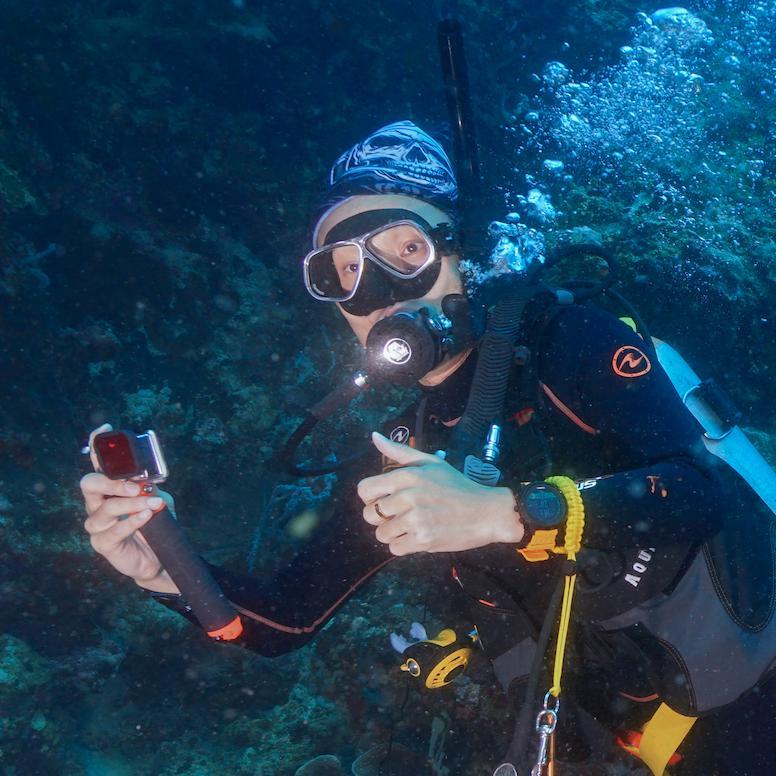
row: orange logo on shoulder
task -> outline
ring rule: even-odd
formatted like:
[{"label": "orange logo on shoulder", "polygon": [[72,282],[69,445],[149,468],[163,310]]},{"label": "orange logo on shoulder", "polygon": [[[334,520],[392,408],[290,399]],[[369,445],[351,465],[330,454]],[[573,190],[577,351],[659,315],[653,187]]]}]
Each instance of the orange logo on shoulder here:
[{"label": "orange logo on shoulder", "polygon": [[651,363],[647,355],[638,348],[631,345],[620,347],[613,356],[612,365],[613,371],[619,376],[626,378],[634,378],[642,376],[648,373],[651,369]]}]

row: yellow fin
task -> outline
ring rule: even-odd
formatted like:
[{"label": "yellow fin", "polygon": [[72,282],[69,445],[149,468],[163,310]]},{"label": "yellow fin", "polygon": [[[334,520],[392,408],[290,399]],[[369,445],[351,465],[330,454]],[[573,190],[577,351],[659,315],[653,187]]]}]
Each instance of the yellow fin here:
[{"label": "yellow fin", "polygon": [[444,629],[433,639],[428,639],[426,643],[432,643],[444,647],[449,645],[455,642],[457,638],[456,633],[451,629]]}]

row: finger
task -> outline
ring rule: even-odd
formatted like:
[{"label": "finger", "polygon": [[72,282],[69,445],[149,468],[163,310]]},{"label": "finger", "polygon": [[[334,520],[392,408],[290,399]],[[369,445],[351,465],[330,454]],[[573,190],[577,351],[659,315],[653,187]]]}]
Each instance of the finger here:
[{"label": "finger", "polygon": [[406,499],[401,496],[406,491],[401,491],[400,493],[385,497],[366,505],[363,509],[363,516],[366,522],[374,526],[378,526],[389,520],[391,520],[402,515],[410,509],[414,504],[411,499]]},{"label": "finger", "polygon": [[416,465],[433,462],[439,463],[440,459],[435,456],[415,449],[407,445],[392,441],[378,432],[372,432],[372,441],[375,446],[383,455],[392,460],[401,466]]},{"label": "finger", "polygon": [[84,525],[89,534],[96,534],[110,528],[123,516],[141,512],[147,508],[156,509],[163,503],[159,497],[138,497],[136,498],[110,498],[104,501],[101,507],[87,518]]},{"label": "finger", "polygon": [[94,472],[86,475],[79,481],[86,505],[87,513],[91,514],[101,507],[106,497],[115,496],[137,496],[140,492],[140,485],[134,482],[122,480],[111,480],[103,474]]},{"label": "finger", "polygon": [[371,505],[376,515],[384,519],[389,519],[401,516],[417,506],[418,498],[420,491],[418,488],[404,488],[396,492],[380,498]]},{"label": "finger", "polygon": [[364,520],[369,524],[373,526],[380,526],[387,518],[379,515],[376,510],[376,504],[379,502],[372,502],[374,503],[368,504],[364,507],[362,512]]},{"label": "finger", "polygon": [[92,431],[89,436],[89,443],[88,441],[90,459],[93,467],[96,472],[100,471],[99,465],[95,451],[93,442],[95,437],[99,434],[114,430],[113,429],[112,424],[105,423]]},{"label": "finger", "polygon": [[404,517],[394,519],[383,521],[377,528],[375,532],[375,536],[377,540],[384,544],[389,544],[401,536],[408,533],[410,527]]},{"label": "finger", "polygon": [[[117,521],[113,526],[108,529],[91,536],[90,541],[94,550],[102,555],[108,555],[148,522],[154,514],[151,509],[145,509],[140,512],[129,515],[126,520]],[[140,534],[138,538],[144,538]]]},{"label": "finger", "polygon": [[417,506],[422,495],[422,490],[418,487],[405,487],[384,497],[379,500],[380,511],[385,515],[399,516],[403,514]]},{"label": "finger", "polygon": [[417,471],[412,467],[395,469],[389,472],[362,479],[358,484],[357,491],[360,498],[365,504],[370,503],[406,488],[413,487],[417,481]]},{"label": "finger", "polygon": [[409,534],[406,534],[389,543],[389,551],[395,556],[404,556],[421,551],[415,546],[413,539]]}]

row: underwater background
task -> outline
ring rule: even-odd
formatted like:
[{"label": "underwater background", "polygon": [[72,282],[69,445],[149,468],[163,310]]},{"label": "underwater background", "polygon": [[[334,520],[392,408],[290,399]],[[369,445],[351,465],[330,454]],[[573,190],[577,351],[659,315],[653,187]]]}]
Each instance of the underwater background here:
[{"label": "underwater background", "polygon": [[[296,483],[272,470],[268,461],[306,409],[359,361],[356,346],[333,311],[308,299],[299,267],[329,165],[343,149],[383,124],[405,118],[450,141],[436,42],[437,5],[429,0],[282,2],[278,0],[116,0],[73,2],[4,0],[0,5],[0,771],[4,774],[233,774],[288,775],[489,774],[508,743],[512,719],[486,667],[476,668],[448,689],[426,693],[408,687],[388,637],[419,619],[433,632],[453,617],[440,564],[422,556],[394,564],[342,610],[312,644],[278,660],[215,644],[113,571],[89,548],[77,482],[88,466],[79,454],[89,430],[108,420],[118,427],[157,428],[165,445],[180,520],[207,559],[238,571],[273,573],[330,519],[331,476]],[[743,427],[770,462],[776,464],[775,329],[776,2],[697,2],[680,9],[627,0],[527,3],[510,0],[460,0],[483,175],[495,206],[490,218],[529,225],[536,246],[595,240],[610,246],[621,262],[621,286],[657,335],[677,348],[701,376],[717,378],[744,413]],[[383,397],[369,397],[337,419],[323,436],[344,450],[390,411]],[[615,753],[580,766],[579,774],[644,773]]]}]

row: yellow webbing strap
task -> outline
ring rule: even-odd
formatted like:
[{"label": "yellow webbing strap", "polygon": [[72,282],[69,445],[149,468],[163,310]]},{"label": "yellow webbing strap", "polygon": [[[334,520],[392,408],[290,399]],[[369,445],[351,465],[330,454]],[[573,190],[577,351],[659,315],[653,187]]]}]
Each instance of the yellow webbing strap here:
[{"label": "yellow webbing strap", "polygon": [[522,555],[525,560],[531,562],[537,562],[549,559],[551,553],[556,552],[556,542],[558,533],[558,529],[545,529],[535,531],[529,543],[523,548],[517,550],[518,553]]},{"label": "yellow webbing strap", "polygon": [[565,577],[564,590],[559,626],[553,675],[553,685],[548,692],[557,699],[561,692],[561,681],[565,651],[571,612],[571,607],[575,586],[576,574]]},{"label": "yellow webbing strap", "polygon": [[690,717],[679,714],[662,702],[655,714],[645,725],[638,749],[638,755],[650,769],[655,776],[663,776],[667,764],[696,721],[697,717]]},{"label": "yellow webbing strap", "polygon": [[[567,477],[556,476],[547,478],[546,482],[558,488],[563,495],[567,505],[566,527],[563,548],[553,548],[552,552],[566,554],[570,561],[576,561],[576,553],[580,550],[585,521],[584,504],[574,481]],[[564,583],[564,592],[560,617],[553,676],[553,685],[549,692],[556,698],[560,696],[563,664],[576,579],[576,574],[566,576]]]}]

